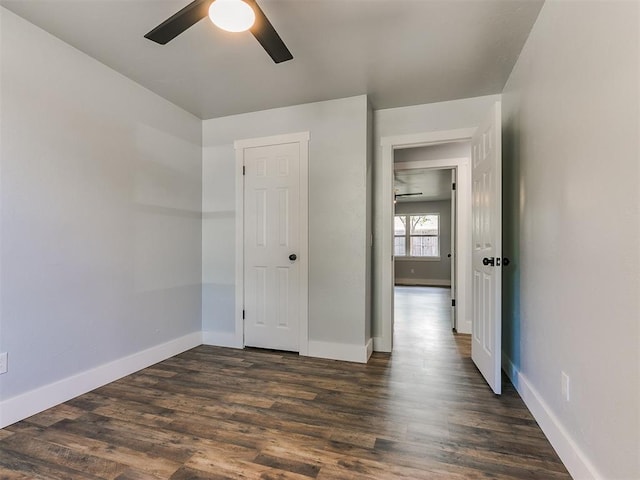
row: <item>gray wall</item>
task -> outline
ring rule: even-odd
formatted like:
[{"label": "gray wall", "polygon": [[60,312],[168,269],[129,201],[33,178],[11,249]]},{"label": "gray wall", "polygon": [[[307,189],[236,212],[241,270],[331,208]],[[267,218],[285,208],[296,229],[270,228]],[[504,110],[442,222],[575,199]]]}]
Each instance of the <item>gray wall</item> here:
[{"label": "gray wall", "polygon": [[[520,376],[516,379],[528,391],[537,393],[536,404],[546,407],[545,417],[555,417],[557,424],[550,432],[563,430],[575,451],[563,457],[570,468],[581,455],[591,467],[590,472],[573,470],[574,478],[640,479],[640,239],[639,58],[639,2],[569,2],[547,0],[504,90],[504,253],[514,261],[504,272],[503,349]],[[570,402],[564,401],[561,392],[561,371],[570,375]]]},{"label": "gray wall", "polygon": [[457,142],[433,145],[416,148],[410,148],[397,150],[394,155],[394,162],[397,163],[419,161],[441,160],[448,159],[468,158],[471,154],[471,144],[469,140],[464,142]]},{"label": "gray wall", "polygon": [[412,213],[440,213],[440,260],[426,260],[412,261],[395,258],[395,275],[396,283],[400,280],[406,280],[400,283],[423,285],[445,285],[451,281],[451,259],[447,256],[451,251],[451,200],[444,200],[440,201],[420,202],[402,202],[395,205],[395,214]]},{"label": "gray wall", "polygon": [[4,400],[200,330],[201,224],[201,121],[1,7],[1,91],[2,113],[0,155],[1,180],[0,199],[1,266],[0,351],[9,352],[9,372],[0,377],[0,399]]},{"label": "gray wall", "polygon": [[367,181],[368,176],[367,131],[368,108],[366,95],[350,98],[282,108],[203,121],[203,314],[203,330],[213,339],[234,331],[235,259],[235,212],[234,169],[235,159],[233,145],[235,140],[303,131],[310,131],[309,207],[309,339],[316,341],[364,346],[369,321],[367,304],[368,272]]}]

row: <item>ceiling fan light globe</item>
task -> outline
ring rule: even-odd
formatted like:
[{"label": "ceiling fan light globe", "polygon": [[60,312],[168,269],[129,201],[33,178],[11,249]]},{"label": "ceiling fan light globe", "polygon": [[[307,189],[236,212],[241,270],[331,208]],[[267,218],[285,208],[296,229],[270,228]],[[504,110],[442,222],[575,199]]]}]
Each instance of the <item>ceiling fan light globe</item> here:
[{"label": "ceiling fan light globe", "polygon": [[252,27],[255,21],[255,13],[252,8],[248,4],[241,0],[215,0],[211,5],[209,9],[209,17],[216,26],[226,31],[233,32],[242,32],[247,30]]}]

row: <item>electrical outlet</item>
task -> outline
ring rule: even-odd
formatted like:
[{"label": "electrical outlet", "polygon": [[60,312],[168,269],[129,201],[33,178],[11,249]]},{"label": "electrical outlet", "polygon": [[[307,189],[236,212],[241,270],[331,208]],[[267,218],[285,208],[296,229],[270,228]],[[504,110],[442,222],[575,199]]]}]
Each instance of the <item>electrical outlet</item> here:
[{"label": "electrical outlet", "polygon": [[563,371],[561,374],[562,396],[565,400],[565,401],[569,402],[570,400],[570,377]]},{"label": "electrical outlet", "polygon": [[8,353],[6,352],[2,352],[4,353],[0,353],[0,374],[5,374],[8,370]]}]

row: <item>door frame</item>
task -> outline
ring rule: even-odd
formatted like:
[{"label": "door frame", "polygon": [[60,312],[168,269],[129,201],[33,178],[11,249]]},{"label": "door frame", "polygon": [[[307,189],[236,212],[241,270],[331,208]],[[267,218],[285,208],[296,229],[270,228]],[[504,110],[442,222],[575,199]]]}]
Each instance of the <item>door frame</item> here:
[{"label": "door frame", "polygon": [[235,157],[235,188],[236,192],[235,233],[235,338],[236,344],[244,348],[244,320],[243,316],[244,304],[244,249],[245,245],[244,232],[244,150],[250,148],[278,145],[288,143],[298,143],[300,147],[300,199],[299,203],[300,213],[300,221],[299,275],[299,355],[308,355],[308,278],[309,256],[308,236],[309,162],[309,146],[310,134],[309,131],[271,136],[238,140],[234,141]]},{"label": "door frame", "polygon": [[[377,259],[380,263],[381,298],[379,303],[381,324],[381,336],[376,338],[375,351],[391,352],[393,347],[394,293],[393,221],[394,209],[394,154],[395,150],[462,141],[470,141],[478,127],[462,129],[426,132],[414,134],[381,137],[380,144],[382,151],[382,163],[380,171],[382,186],[382,210],[380,216],[383,235],[380,241],[380,253]],[[407,162],[407,166],[413,165],[413,168],[421,168],[442,167],[457,168],[458,182],[462,188],[458,189],[458,226],[468,222],[470,236],[471,206],[471,184],[470,159],[466,159],[466,168],[462,164],[461,159],[427,161]],[[471,311],[470,304],[471,293],[469,289],[471,278],[471,262],[470,257],[467,262],[457,261],[457,282],[458,296],[457,300],[459,325],[461,319],[468,318]],[[463,231],[458,228],[458,253],[461,261],[463,249],[459,248],[461,244],[471,245],[471,239],[463,237]],[[460,175],[463,170],[468,170],[464,185]],[[466,201],[460,198],[463,191],[468,195]],[[464,327],[460,333],[471,333],[469,324],[469,331]],[[461,314],[461,310],[465,311],[465,318]]]},{"label": "door frame", "polygon": [[448,159],[405,162],[394,164],[394,170],[428,169],[433,170],[452,169],[456,174],[456,196],[455,213],[452,217],[452,230],[455,229],[457,235],[452,236],[453,252],[456,270],[452,274],[452,286],[457,287],[453,297],[456,301],[456,311],[454,327],[458,333],[471,334],[470,290],[467,290],[472,274],[470,248],[464,248],[465,245],[471,247],[471,161],[469,157],[461,157]]},{"label": "door frame", "polygon": [[457,309],[455,305],[457,298],[457,266],[458,244],[458,231],[460,227],[458,224],[458,220],[457,185],[459,182],[457,176],[457,169],[451,169],[451,181],[452,185],[451,204],[451,256],[450,254],[451,262],[450,268],[451,282],[451,295],[452,299],[451,312],[451,324],[452,330],[457,330],[458,318]]}]

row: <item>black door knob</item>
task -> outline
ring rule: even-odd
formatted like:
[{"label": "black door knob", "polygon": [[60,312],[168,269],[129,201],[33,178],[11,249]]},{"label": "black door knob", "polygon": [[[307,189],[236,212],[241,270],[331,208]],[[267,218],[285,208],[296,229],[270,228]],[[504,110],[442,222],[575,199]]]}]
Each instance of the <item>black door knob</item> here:
[{"label": "black door knob", "polygon": [[494,257],[484,257],[482,261],[483,265],[487,266],[489,265],[493,266],[495,265],[495,261]]},{"label": "black door knob", "polygon": [[504,257],[503,260],[503,266],[505,266],[505,267],[509,265],[510,264],[510,260],[506,257]]},{"label": "black door knob", "polygon": [[289,260],[294,261],[297,259],[297,255],[295,254],[290,254],[289,256]]}]

